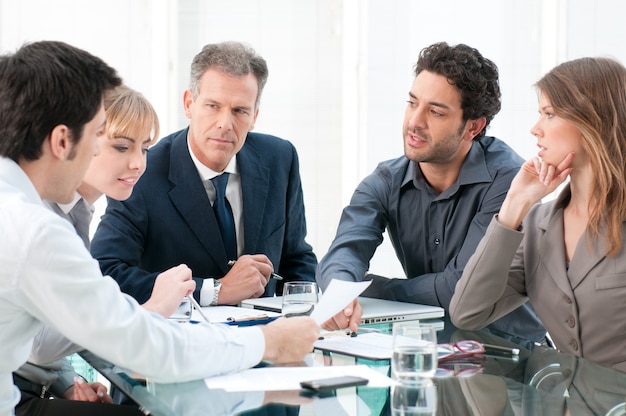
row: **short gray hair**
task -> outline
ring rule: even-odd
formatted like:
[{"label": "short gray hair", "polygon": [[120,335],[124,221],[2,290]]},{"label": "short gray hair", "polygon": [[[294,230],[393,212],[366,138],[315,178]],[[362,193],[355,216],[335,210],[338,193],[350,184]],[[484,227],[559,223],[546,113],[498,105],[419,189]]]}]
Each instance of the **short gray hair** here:
[{"label": "short gray hair", "polygon": [[199,83],[202,76],[208,69],[215,68],[227,74],[238,77],[247,75],[251,73],[257,78],[258,88],[258,94],[255,104],[258,109],[262,92],[268,78],[269,74],[266,62],[256,51],[249,46],[239,42],[231,41],[205,45],[201,51],[194,58],[191,65],[190,83],[189,87],[195,100],[199,93]]}]

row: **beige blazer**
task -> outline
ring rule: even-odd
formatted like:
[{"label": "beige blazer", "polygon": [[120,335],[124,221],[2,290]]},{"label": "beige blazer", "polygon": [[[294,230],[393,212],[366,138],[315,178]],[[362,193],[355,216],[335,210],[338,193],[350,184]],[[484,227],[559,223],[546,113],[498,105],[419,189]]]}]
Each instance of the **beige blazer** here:
[{"label": "beige blazer", "polygon": [[[523,222],[522,231],[513,230],[499,225],[496,215],[467,265],[454,293],[450,307],[450,315],[453,323],[463,329],[479,329],[509,312],[529,300],[560,351],[583,357],[607,366],[626,371],[626,242],[617,255],[606,257],[606,247],[602,238],[589,245],[584,235],[579,242],[570,265],[566,269],[563,236],[563,208],[570,195],[569,187],[565,188],[557,200],[533,207]],[[626,238],[626,226],[622,225],[623,233]]]}]

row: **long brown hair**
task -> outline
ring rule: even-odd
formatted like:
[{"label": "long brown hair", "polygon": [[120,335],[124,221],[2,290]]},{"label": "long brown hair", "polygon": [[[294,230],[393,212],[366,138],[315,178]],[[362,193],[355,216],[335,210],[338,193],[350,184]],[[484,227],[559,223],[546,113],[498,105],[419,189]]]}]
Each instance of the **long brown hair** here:
[{"label": "long brown hair", "polygon": [[[592,237],[597,237],[601,226],[606,226],[608,249],[608,255],[616,254],[622,246],[622,223],[626,217],[626,68],[618,61],[608,58],[588,58],[574,60],[558,65],[536,83],[537,88],[548,96],[556,115],[572,122],[580,129],[582,136],[582,145],[589,156],[593,174],[593,199],[589,201],[590,217],[588,228]],[[591,206],[594,201],[596,206]]]}]

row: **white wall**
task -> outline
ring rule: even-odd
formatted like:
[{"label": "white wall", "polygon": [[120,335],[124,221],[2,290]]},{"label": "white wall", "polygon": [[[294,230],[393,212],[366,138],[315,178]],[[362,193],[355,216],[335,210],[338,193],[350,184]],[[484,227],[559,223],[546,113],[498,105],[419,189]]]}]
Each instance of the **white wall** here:
[{"label": "white wall", "polygon": [[[182,92],[187,86],[190,61],[205,43],[232,39],[249,43],[267,59],[271,75],[264,93],[256,130],[281,136],[292,141],[299,150],[309,230],[309,240],[319,257],[324,254],[332,240],[339,216],[359,180],[372,171],[378,162],[402,154],[401,125],[407,93],[412,81],[412,69],[420,49],[436,41],[470,44],[494,61],[500,69],[504,108],[492,123],[489,133],[505,140],[526,159],[535,153],[535,144],[528,132],[536,117],[536,95],[531,85],[556,63],[588,55],[611,55],[626,63],[626,51],[619,42],[626,37],[626,26],[622,21],[626,7],[622,0],[525,0],[442,0],[435,2],[423,0],[109,0],[105,3],[80,0],[0,0],[0,52],[15,50],[24,42],[46,39],[64,40],[100,56],[119,70],[128,84],[144,93],[155,104],[165,134],[186,126],[182,110]],[[401,275],[389,244],[382,245],[371,266],[382,274]]]}]

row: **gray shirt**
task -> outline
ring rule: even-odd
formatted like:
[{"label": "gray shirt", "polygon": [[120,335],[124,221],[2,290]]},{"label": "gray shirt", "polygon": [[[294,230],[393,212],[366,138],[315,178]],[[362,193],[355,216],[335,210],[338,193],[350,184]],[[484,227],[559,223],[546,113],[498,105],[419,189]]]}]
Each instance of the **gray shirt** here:
[{"label": "gray shirt", "polygon": [[[493,137],[485,137],[480,141],[474,143],[463,164],[457,182],[440,194],[433,190],[424,177],[417,163],[412,162],[404,156],[380,163],[375,170],[358,185],[348,206],[344,209],[335,238],[328,252],[320,262],[316,279],[324,290],[333,278],[352,281],[363,281],[369,267],[369,263],[376,249],[383,242],[383,232],[387,231],[407,279],[388,279],[380,276],[368,275],[374,281],[363,295],[394,300],[441,306],[448,312],[450,301],[464,267],[484,234],[491,219],[499,210],[513,178],[524,160],[502,141]],[[538,342],[545,336],[545,331],[530,305],[526,304],[490,325],[494,330]]]}]

